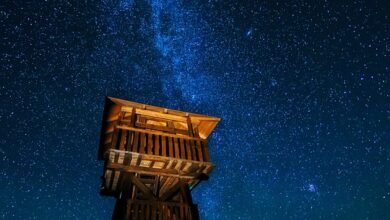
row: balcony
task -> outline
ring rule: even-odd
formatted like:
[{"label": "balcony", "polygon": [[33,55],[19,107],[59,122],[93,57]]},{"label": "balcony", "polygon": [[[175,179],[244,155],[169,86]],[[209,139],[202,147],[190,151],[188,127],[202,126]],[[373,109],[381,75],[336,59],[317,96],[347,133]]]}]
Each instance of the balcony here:
[{"label": "balcony", "polygon": [[186,136],[181,136],[157,131],[140,129],[122,125],[123,126],[117,126],[117,130],[113,135],[111,145],[114,149],[149,155],[166,157],[203,162],[210,162],[210,156],[209,156],[207,140],[204,139]]}]

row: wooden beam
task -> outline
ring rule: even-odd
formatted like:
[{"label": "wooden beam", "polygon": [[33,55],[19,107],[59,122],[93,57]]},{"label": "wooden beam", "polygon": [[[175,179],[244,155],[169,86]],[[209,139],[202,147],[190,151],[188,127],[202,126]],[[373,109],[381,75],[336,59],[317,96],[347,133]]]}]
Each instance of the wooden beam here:
[{"label": "wooden beam", "polygon": [[147,154],[154,154],[152,153],[153,149],[153,136],[152,134],[148,134],[148,147]]},{"label": "wooden beam", "polygon": [[108,162],[106,166],[107,169],[111,169],[118,170],[122,172],[138,173],[143,174],[156,175],[172,177],[180,178],[185,179],[195,179],[201,176],[204,173],[197,173],[189,175],[187,174],[180,174],[177,170],[173,169],[167,169],[151,168],[147,167],[131,166],[127,166],[120,164],[109,162]]},{"label": "wooden beam", "polygon": [[115,127],[117,128],[127,130],[134,131],[142,133],[146,133],[158,135],[169,137],[179,138],[183,139],[194,140],[205,140],[200,138],[195,137],[191,137],[182,135],[171,134],[158,131],[149,130],[134,128],[135,127],[131,127],[120,125],[119,125]]},{"label": "wooden beam", "polygon": [[176,138],[174,138],[174,147],[175,151],[174,149],[175,158],[180,158],[180,154],[179,147],[178,139]]},{"label": "wooden beam", "polygon": [[138,149],[139,136],[139,132],[134,132],[133,134],[134,140],[132,148],[132,150],[130,151],[135,152],[139,152]]},{"label": "wooden beam", "polygon": [[187,124],[189,136],[193,137],[194,136],[192,124],[191,119],[191,117],[187,117]]},{"label": "wooden beam", "polygon": [[180,138],[179,141],[180,139],[180,158],[183,159],[190,159],[186,157],[185,151],[184,140]]},{"label": "wooden beam", "polygon": [[152,191],[146,186],[136,177],[133,175],[131,175],[131,180],[134,185],[139,189],[140,189],[145,196],[151,199],[156,199],[156,198]]},{"label": "wooden beam", "polygon": [[154,155],[156,155],[160,156],[160,152],[159,154],[160,148],[160,137],[159,135],[155,135],[154,142],[155,150]]},{"label": "wooden beam", "polygon": [[[125,154],[129,154],[135,157],[138,157],[143,160],[147,160],[151,161],[168,163],[170,161],[180,161],[188,163],[198,164],[202,164],[206,166],[210,166],[214,167],[214,164],[211,162],[204,162],[191,160],[175,158],[159,156],[155,155],[143,154],[136,152],[131,152],[125,151]],[[106,152],[106,157],[109,157],[110,153],[112,152],[113,155],[123,152],[123,151],[118,150],[114,149],[110,149],[110,150]]]},{"label": "wooden beam", "polygon": [[133,107],[122,106],[121,109],[121,111],[128,112],[132,112],[133,111]]},{"label": "wooden beam", "polygon": [[168,141],[168,146],[169,144],[168,148],[168,152],[167,156],[170,157],[174,158],[172,157],[174,157],[173,145],[174,141],[172,137],[167,137]]},{"label": "wooden beam", "polygon": [[121,134],[120,137],[121,137],[120,141],[119,150],[125,150],[125,146],[127,138],[127,134],[128,132],[124,130],[121,130],[120,133]]},{"label": "wooden beam", "polygon": [[180,190],[181,190],[184,201],[188,204],[191,204],[192,206],[193,203],[191,194],[189,188],[187,184],[184,183],[180,185]]},{"label": "wooden beam", "polygon": [[129,124],[133,127],[135,127],[136,119],[135,108],[132,109],[131,118],[131,124]]},{"label": "wooden beam", "polygon": [[141,138],[140,143],[140,149],[139,151],[141,154],[146,153],[146,148],[145,150],[146,146],[146,135],[149,133],[141,133],[140,136],[140,140]]},{"label": "wooden beam", "polygon": [[126,148],[125,146],[126,150],[127,151],[132,151],[132,143],[133,145],[134,133],[136,132],[131,131],[127,131],[128,135],[127,133]]},{"label": "wooden beam", "polygon": [[178,121],[185,122],[187,121],[187,118],[182,116],[180,116],[169,114],[163,113],[147,110],[145,110],[137,108],[136,111],[137,114],[139,114],[154,117],[166,119]]},{"label": "wooden beam", "polygon": [[167,155],[166,152],[167,146],[166,145],[166,141],[167,137],[163,136],[161,138],[161,143],[162,147],[161,145],[162,152],[161,156],[166,156]]},{"label": "wooden beam", "polygon": [[208,149],[208,145],[207,140],[200,143],[202,143],[202,149],[204,161],[209,162],[210,162],[210,157]]},{"label": "wooden beam", "polygon": [[196,148],[198,155],[198,161],[204,161],[203,157],[202,148],[201,142],[199,140],[194,144],[196,144]]},{"label": "wooden beam", "polygon": [[177,182],[177,183],[168,190],[162,195],[160,196],[159,200],[161,201],[165,201],[169,199],[173,196],[182,188],[182,184],[184,184],[180,181]]}]

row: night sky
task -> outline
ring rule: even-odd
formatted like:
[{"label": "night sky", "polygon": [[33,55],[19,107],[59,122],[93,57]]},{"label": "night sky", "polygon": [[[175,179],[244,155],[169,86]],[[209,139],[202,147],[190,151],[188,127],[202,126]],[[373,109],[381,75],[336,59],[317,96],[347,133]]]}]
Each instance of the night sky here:
[{"label": "night sky", "polygon": [[222,120],[210,137],[210,153],[216,167],[209,180],[200,184],[193,192],[194,201],[198,203],[202,219],[390,219],[390,2],[373,1],[263,1],[140,1],[123,0],[77,1],[1,1],[0,6],[0,185],[0,219],[110,219],[115,199],[98,195],[104,163],[96,161],[104,100],[107,95],[158,106],[221,117]]}]

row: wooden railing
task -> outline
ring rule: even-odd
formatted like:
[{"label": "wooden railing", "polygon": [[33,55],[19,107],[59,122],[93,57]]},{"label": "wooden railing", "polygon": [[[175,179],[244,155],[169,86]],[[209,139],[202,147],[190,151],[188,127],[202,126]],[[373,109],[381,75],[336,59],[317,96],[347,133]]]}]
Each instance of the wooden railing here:
[{"label": "wooden railing", "polygon": [[111,148],[152,155],[169,157],[189,160],[210,162],[210,159],[208,149],[207,140],[193,137],[184,136],[182,137],[177,135],[148,130],[141,129],[124,126],[117,126],[112,139]]},{"label": "wooden railing", "polygon": [[196,205],[189,205],[184,203],[164,202],[147,201],[137,200],[127,200],[126,214],[124,215],[129,217],[125,219],[144,220],[189,220],[197,219],[199,218]]}]

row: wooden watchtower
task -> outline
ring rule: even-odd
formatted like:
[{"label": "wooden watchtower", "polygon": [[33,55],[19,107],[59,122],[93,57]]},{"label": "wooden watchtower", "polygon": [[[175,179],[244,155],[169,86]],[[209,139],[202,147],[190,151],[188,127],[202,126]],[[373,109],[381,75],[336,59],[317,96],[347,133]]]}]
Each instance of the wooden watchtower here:
[{"label": "wooden watchtower", "polygon": [[102,179],[101,194],[117,198],[112,219],[146,219],[150,220],[163,219],[199,219],[197,205],[193,204],[190,190],[196,186],[200,181],[207,179],[214,166],[211,162],[208,150],[207,138],[220,120],[219,118],[179,111],[132,102],[107,96],[104,110],[98,158],[100,160],[104,160],[104,169]]}]

